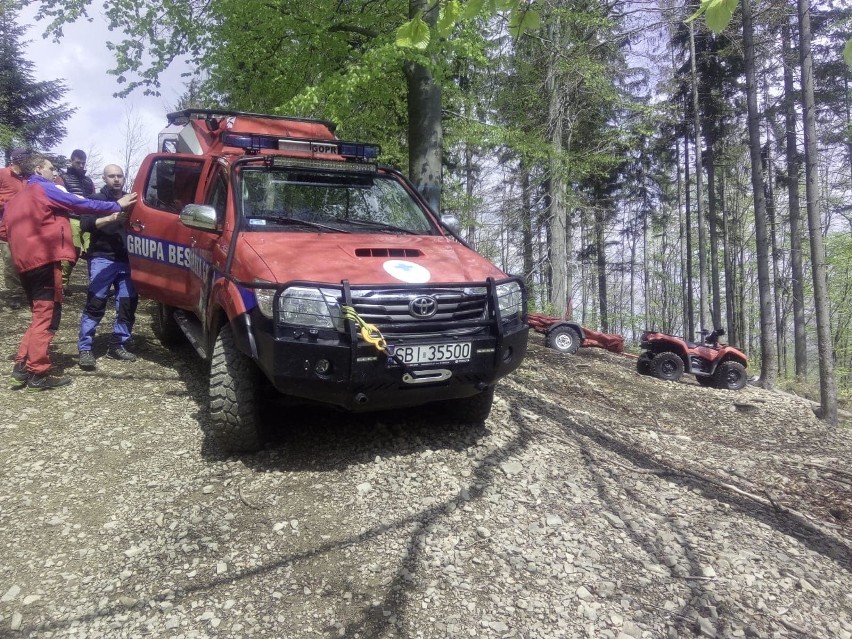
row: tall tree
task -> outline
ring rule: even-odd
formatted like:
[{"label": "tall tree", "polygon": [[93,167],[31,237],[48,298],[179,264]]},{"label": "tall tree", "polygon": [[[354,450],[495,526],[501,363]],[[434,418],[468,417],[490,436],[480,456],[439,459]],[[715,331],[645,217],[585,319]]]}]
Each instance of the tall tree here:
[{"label": "tall tree", "polygon": [[784,177],[788,192],[788,209],[790,229],[790,243],[792,278],[791,288],[792,294],[794,337],[794,366],[796,378],[803,379],[807,374],[807,350],[805,326],[804,281],[801,220],[799,192],[799,154],[797,146],[796,125],[796,94],[794,89],[793,68],[796,57],[792,47],[789,20],[785,20],[782,26],[782,45],[784,53],[784,95],[786,172]]},{"label": "tall tree", "polygon": [[26,29],[18,25],[16,20],[22,6],[21,1],[0,0],[0,147],[7,149],[13,146],[26,146],[34,148],[52,148],[63,140],[66,134],[65,121],[76,111],[61,101],[67,91],[62,81],[36,81],[33,76],[34,64],[24,57],[22,40],[26,34]]},{"label": "tall tree", "polygon": [[802,102],[804,117],[806,190],[816,322],[820,375],[821,406],[823,417],[828,423],[836,425],[838,420],[837,395],[835,382],[833,353],[827,291],[825,253],[818,195],[818,163],[812,51],[811,44],[810,9],[807,0],[798,0],[799,36],[799,47],[801,68]]},{"label": "tall tree", "polygon": [[761,372],[760,381],[763,387],[770,388],[774,386],[777,375],[776,353],[773,341],[775,335],[773,302],[769,266],[769,240],[767,226],[767,216],[761,155],[760,122],[757,101],[756,69],[752,4],[751,0],[743,0],[742,7],[743,37],[748,115],[749,153],[750,157],[752,190],[754,198],[754,210],[758,279],[760,328]]}]

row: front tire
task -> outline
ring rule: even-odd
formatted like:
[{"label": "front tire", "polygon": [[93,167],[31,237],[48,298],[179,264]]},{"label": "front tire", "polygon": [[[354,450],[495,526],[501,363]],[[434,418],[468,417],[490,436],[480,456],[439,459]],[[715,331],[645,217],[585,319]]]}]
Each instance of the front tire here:
[{"label": "front tire", "polygon": [[637,360],[636,367],[637,372],[641,375],[647,376],[652,374],[651,362],[652,360],[650,353],[644,351]]},{"label": "front tire", "polygon": [[445,414],[449,421],[460,424],[482,424],[488,417],[492,407],[494,396],[494,385],[476,395],[469,397],[443,401],[438,403],[439,408]]},{"label": "front tire", "polygon": [[575,354],[580,347],[580,337],[576,330],[569,326],[559,326],[547,333],[546,345],[549,347],[566,354]]},{"label": "front tire", "polygon": [[747,380],[747,375],[745,367],[741,363],[734,361],[725,361],[719,365],[714,375],[717,388],[728,390],[740,390],[745,387]]},{"label": "front tire", "polygon": [[663,352],[656,355],[652,360],[651,364],[653,375],[659,379],[666,381],[677,381],[682,377],[684,369],[684,364],[680,357],[674,353],[670,352]]},{"label": "front tire", "polygon": [[209,429],[212,436],[225,452],[250,452],[258,450],[262,444],[260,432],[260,416],[259,371],[254,362],[237,348],[230,324],[224,323],[216,338],[212,353],[209,388]]}]

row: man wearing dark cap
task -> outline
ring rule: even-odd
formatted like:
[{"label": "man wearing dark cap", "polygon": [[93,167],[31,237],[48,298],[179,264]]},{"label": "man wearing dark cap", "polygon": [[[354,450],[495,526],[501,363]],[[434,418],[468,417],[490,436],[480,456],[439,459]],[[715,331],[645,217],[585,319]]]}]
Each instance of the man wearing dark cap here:
[{"label": "man wearing dark cap", "polygon": [[[22,167],[25,160],[31,153],[25,149],[16,148],[11,151],[9,165],[0,170],[0,220],[2,218],[6,202],[23,188],[25,180],[22,174]],[[21,281],[11,259],[11,255],[7,242],[0,242],[0,270],[2,270],[2,280],[6,298],[5,302],[8,307],[15,310],[21,307],[20,297],[22,293]]]},{"label": "man wearing dark cap", "polygon": [[[91,198],[95,193],[95,188],[92,179],[86,175],[87,154],[80,149],[74,149],[71,154],[69,166],[61,177],[67,192],[86,198]],[[70,294],[68,288],[72,271],[79,257],[87,252],[90,236],[81,232],[79,218],[72,216],[70,220],[72,237],[77,259],[62,262],[62,282],[66,295]]]}]

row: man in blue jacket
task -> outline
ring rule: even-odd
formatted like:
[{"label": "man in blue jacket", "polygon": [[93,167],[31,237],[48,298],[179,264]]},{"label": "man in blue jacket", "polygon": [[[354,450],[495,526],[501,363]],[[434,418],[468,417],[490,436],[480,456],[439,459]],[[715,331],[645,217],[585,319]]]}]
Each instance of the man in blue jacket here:
[{"label": "man in blue jacket", "polygon": [[[80,369],[93,370],[97,365],[91,346],[96,330],[105,313],[110,289],[115,286],[115,319],[112,338],[106,356],[116,359],[131,362],[136,360],[136,356],[125,348],[134,324],[138,297],[131,280],[129,258],[126,246],[126,227],[127,213],[121,213],[114,219],[113,215],[102,217],[91,215],[80,215],[81,230],[90,234],[88,256],[90,261],[89,272],[90,282],[86,302],[81,319],[78,343]],[[123,170],[118,165],[110,164],[104,168],[103,177],[105,185],[92,199],[116,202],[126,195],[124,190],[125,178]]]}]

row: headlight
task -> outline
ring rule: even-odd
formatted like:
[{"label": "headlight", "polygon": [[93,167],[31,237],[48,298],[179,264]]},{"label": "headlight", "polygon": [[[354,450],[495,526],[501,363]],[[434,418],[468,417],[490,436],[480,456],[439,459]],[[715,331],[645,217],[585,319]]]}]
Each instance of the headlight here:
[{"label": "headlight", "polygon": [[[275,289],[255,289],[254,291],[258,306],[258,308],[265,317],[273,318],[273,304]],[[270,284],[273,283],[265,280],[256,279],[255,282],[265,284]]]},{"label": "headlight", "polygon": [[501,317],[504,321],[512,318],[518,315],[522,312],[523,297],[520,285],[514,281],[499,285],[496,288],[498,299],[498,304],[500,311]]},{"label": "headlight", "polygon": [[314,328],[332,328],[343,333],[343,320],[337,299],[340,293],[334,289],[323,289],[299,287],[290,287],[283,292],[279,298],[279,320],[283,323],[304,326]]}]

